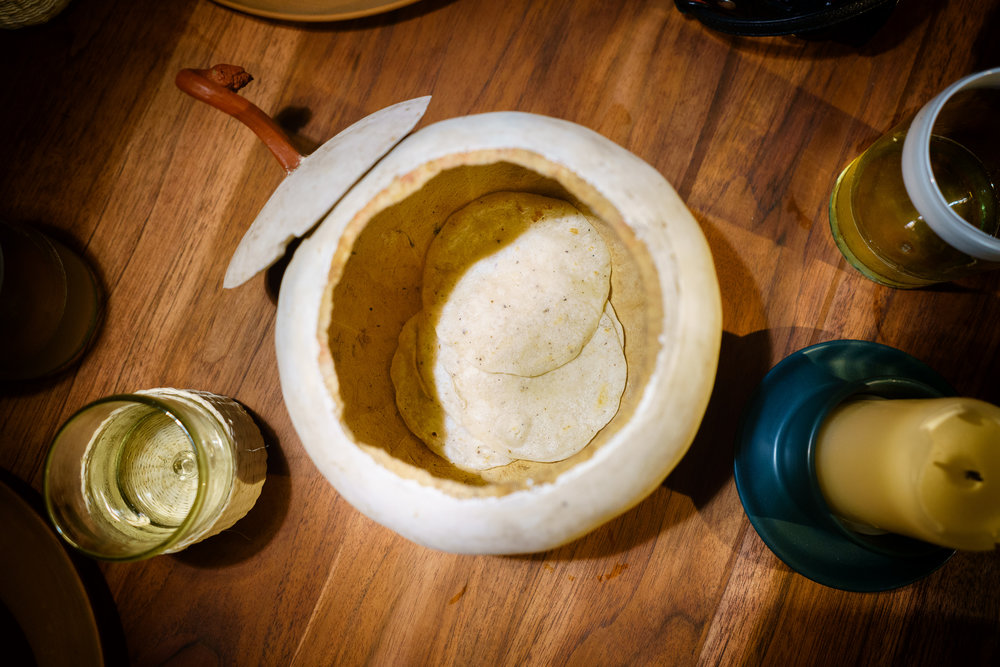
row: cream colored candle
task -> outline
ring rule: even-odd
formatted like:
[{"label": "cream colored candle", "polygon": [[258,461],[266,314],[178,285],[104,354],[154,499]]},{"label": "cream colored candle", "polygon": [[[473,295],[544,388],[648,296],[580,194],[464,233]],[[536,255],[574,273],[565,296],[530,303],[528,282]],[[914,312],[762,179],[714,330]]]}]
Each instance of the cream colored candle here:
[{"label": "cream colored candle", "polygon": [[1000,407],[967,397],[934,399],[867,399],[847,403],[835,409],[822,426],[816,443],[815,466],[820,489],[834,514],[864,529],[868,528],[904,535],[951,548],[970,550],[991,550],[1000,540]]}]

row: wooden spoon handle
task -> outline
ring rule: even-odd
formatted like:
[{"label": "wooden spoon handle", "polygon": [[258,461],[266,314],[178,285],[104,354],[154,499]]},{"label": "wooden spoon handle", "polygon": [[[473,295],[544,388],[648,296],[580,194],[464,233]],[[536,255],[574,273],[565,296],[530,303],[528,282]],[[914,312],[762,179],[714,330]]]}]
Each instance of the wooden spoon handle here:
[{"label": "wooden spoon handle", "polygon": [[234,117],[254,132],[264,143],[287,172],[293,171],[300,163],[303,157],[293,146],[285,133],[275,121],[258,107],[234,92],[253,79],[242,68],[230,65],[216,65],[209,70],[184,68],[178,73],[175,82],[182,91],[207,104]]}]

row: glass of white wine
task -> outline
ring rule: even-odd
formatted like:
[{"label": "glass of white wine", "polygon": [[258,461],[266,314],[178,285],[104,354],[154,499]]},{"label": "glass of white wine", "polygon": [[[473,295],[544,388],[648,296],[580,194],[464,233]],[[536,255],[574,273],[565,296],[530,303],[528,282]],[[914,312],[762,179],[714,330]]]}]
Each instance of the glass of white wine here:
[{"label": "glass of white wine", "polygon": [[93,557],[108,560],[130,561],[178,551],[232,526],[249,511],[259,497],[266,473],[266,450],[260,431],[244,409],[231,399],[206,392],[161,388],[101,398],[78,411],[59,429],[47,457],[44,478],[44,496],[49,516],[61,536],[75,548]]},{"label": "glass of white wine", "polygon": [[1000,266],[1000,104],[1000,67],[967,76],[945,89],[915,114],[888,132],[846,167],[834,185],[829,210],[832,234],[845,258],[864,275],[879,283],[898,288],[914,288],[955,279]]}]

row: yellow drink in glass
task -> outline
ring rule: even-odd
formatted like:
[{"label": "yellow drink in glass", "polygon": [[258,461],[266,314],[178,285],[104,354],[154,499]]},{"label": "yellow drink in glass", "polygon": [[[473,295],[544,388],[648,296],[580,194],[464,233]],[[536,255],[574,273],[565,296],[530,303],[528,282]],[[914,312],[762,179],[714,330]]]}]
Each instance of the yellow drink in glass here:
[{"label": "yellow drink in glass", "polygon": [[163,553],[173,553],[231,526],[252,507],[260,493],[265,474],[265,449],[259,430],[240,405],[230,399],[205,392],[157,389],[100,399],[80,410],[63,425],[54,441],[46,463],[44,491],[48,512],[59,533],[73,546],[94,557],[110,560],[136,560]]},{"label": "yellow drink in glass", "polygon": [[921,110],[915,117],[890,131],[846,167],[835,183],[829,207],[831,230],[839,249],[853,266],[873,281],[894,287],[912,288],[955,279],[980,270],[995,268],[1000,260],[1000,190],[1000,133],[994,121],[1000,111],[1000,68],[968,77],[949,88]]}]

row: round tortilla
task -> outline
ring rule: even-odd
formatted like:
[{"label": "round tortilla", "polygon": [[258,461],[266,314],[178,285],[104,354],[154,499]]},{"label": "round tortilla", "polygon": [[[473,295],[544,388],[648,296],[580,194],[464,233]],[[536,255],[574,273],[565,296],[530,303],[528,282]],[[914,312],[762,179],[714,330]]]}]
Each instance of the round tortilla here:
[{"label": "round tortilla", "polygon": [[473,437],[494,451],[511,458],[545,462],[563,460],[583,449],[617,412],[626,381],[627,371],[619,324],[609,303],[596,330],[577,357],[556,369],[539,376],[531,377],[485,372],[468,363],[452,348],[440,342],[427,341],[431,336],[418,334],[417,356],[420,375],[438,398],[446,413],[453,417]]},{"label": "round tortilla", "polygon": [[610,290],[611,259],[606,244],[584,214],[566,202],[528,193],[500,192],[480,198],[450,216],[428,249],[422,295],[424,308],[440,340],[481,371],[536,377],[559,367],[576,357],[597,328]]},{"label": "round tortilla", "polygon": [[433,451],[460,468],[477,471],[507,464],[512,459],[496,452],[474,437],[442,408],[439,402],[428,392],[417,371],[416,360],[417,322],[419,315],[406,322],[400,334],[399,344],[391,362],[390,375],[396,390],[396,404],[403,419],[409,429]]}]

